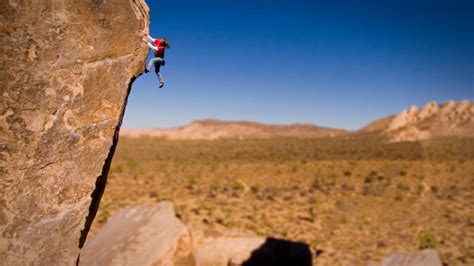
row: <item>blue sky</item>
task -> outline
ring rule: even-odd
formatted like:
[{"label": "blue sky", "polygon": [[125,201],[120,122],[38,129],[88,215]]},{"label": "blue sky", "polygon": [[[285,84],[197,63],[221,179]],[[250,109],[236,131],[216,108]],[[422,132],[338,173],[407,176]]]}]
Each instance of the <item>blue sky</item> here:
[{"label": "blue sky", "polygon": [[133,85],[123,124],[125,128],[171,127],[186,124],[196,119],[213,118],[228,120],[251,120],[260,122],[285,124],[299,122],[349,129],[357,129],[374,120],[400,111],[412,105],[420,106],[432,100],[443,102],[449,100],[474,99],[474,1],[399,0],[395,1],[347,1],[212,0],[203,1],[195,0],[147,0],[151,13],[151,36],[168,38],[172,47],[166,51],[166,65],[162,70],[166,86],[160,90],[154,72],[142,75]]}]

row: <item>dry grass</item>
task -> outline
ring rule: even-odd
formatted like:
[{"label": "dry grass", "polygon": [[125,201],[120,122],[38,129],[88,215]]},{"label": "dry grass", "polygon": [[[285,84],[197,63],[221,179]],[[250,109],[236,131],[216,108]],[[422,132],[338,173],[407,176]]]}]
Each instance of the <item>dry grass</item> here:
[{"label": "dry grass", "polygon": [[359,138],[243,140],[189,141],[171,141],[155,138],[121,138],[113,163],[105,193],[93,229],[93,233],[118,209],[129,205],[168,200],[174,202],[178,213],[185,223],[194,228],[218,224],[233,228],[252,231],[258,234],[303,241],[322,252],[315,259],[319,265],[366,265],[366,261],[377,260],[390,253],[432,246],[439,251],[444,262],[450,265],[474,264],[474,139],[446,139],[412,143],[386,143],[383,139],[367,136]]}]

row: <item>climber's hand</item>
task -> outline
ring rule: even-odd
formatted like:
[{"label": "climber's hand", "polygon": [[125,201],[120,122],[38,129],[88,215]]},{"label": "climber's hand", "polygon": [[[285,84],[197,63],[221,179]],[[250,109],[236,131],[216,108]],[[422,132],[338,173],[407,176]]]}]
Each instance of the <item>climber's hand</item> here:
[{"label": "climber's hand", "polygon": [[146,43],[148,43],[148,41],[145,36],[144,38],[143,36],[142,40]]}]

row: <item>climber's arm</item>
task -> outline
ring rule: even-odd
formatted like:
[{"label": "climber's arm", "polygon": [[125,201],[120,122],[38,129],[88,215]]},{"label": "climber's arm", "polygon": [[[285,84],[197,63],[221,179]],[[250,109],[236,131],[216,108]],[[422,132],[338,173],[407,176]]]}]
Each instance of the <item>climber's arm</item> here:
[{"label": "climber's arm", "polygon": [[155,42],[156,39],[147,34],[147,38],[150,40],[152,41],[150,42]]},{"label": "climber's arm", "polygon": [[147,41],[147,45],[148,45],[150,49],[158,51],[157,50],[159,49],[157,47],[148,42]]},{"label": "climber's arm", "polygon": [[144,37],[143,40],[149,47],[151,49],[157,51],[158,49],[157,47],[153,45]]},{"label": "climber's arm", "polygon": [[151,37],[146,31],[143,31],[143,34],[145,38],[148,38],[146,39],[152,42],[155,42],[155,38]]}]

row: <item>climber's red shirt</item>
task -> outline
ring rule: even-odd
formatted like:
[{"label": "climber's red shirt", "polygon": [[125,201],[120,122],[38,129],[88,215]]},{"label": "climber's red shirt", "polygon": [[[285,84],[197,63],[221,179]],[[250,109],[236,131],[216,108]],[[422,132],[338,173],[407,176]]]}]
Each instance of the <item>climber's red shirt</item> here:
[{"label": "climber's red shirt", "polygon": [[159,57],[164,59],[165,46],[162,46],[161,44],[161,40],[157,38],[156,40],[155,38],[155,46],[156,46],[158,50],[155,50],[154,55],[155,57]]}]

